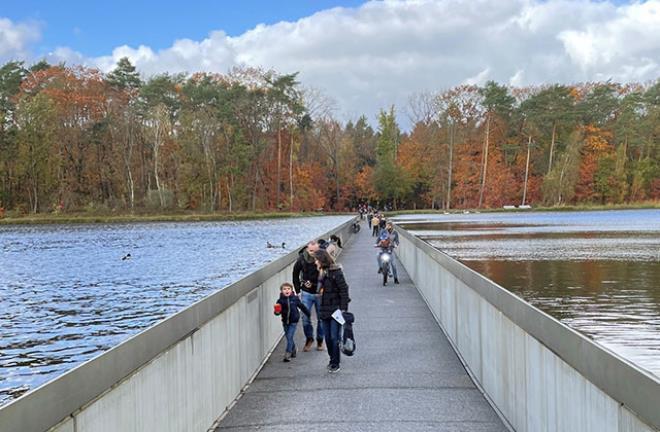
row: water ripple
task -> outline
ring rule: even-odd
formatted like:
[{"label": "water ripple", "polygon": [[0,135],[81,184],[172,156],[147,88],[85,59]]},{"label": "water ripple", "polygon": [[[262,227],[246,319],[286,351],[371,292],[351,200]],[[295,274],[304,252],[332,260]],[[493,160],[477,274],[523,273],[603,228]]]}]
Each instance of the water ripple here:
[{"label": "water ripple", "polygon": [[[294,249],[308,240],[325,232],[347,220],[348,216],[328,216],[298,219],[236,222],[167,223],[144,223],[134,224],[0,227],[0,368],[0,405],[53,378],[78,364],[95,356],[142,330]],[[287,249],[266,249],[267,240],[276,245],[286,241]],[[128,253],[131,259],[121,260]]]},{"label": "water ripple", "polygon": [[510,214],[431,215],[425,217],[415,216],[416,221],[408,228],[437,248],[458,259],[568,325],[660,377],[660,249],[660,210],[633,210],[626,211]]}]

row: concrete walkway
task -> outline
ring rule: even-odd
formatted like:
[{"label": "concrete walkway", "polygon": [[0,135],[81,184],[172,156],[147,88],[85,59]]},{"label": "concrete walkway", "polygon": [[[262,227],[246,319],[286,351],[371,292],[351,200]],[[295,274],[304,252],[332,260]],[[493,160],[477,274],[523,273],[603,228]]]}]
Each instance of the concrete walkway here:
[{"label": "concrete walkway", "polygon": [[[282,363],[285,344],[283,340],[244,395],[221,422],[218,431],[247,431],[260,430],[288,432],[338,431],[503,431],[507,430],[493,410],[473,384],[432,315],[402,266],[398,265],[400,285],[382,286],[382,279],[377,272],[375,241],[363,221],[362,229],[339,257],[350,287],[351,302],[349,308],[356,316],[354,327],[357,349],[353,357],[342,356],[340,372],[331,375],[327,371],[328,356],[326,351],[299,352],[298,357],[290,363]],[[301,322],[296,335],[299,351],[305,343]]]}]

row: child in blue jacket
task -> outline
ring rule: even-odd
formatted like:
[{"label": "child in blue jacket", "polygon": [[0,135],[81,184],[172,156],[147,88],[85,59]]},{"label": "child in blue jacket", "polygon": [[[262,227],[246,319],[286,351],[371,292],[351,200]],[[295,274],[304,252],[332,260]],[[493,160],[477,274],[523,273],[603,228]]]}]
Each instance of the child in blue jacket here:
[{"label": "child in blue jacket", "polygon": [[285,355],[283,361],[287,362],[296,357],[297,351],[294,340],[295,333],[300,316],[298,308],[309,318],[310,312],[300,300],[293,292],[293,285],[285,281],[280,288],[280,296],[274,307],[274,313],[281,316],[283,327],[287,342]]}]

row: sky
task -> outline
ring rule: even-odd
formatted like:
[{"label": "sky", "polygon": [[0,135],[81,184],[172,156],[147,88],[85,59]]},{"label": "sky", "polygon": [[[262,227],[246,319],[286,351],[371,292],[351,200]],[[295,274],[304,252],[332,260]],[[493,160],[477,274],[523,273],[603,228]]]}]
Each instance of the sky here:
[{"label": "sky", "polygon": [[422,92],[438,92],[462,84],[482,84],[491,79],[512,86],[592,81],[645,82],[660,79],[660,0],[635,1],[611,0],[398,0],[369,1],[293,0],[281,1],[136,1],[116,0],[111,2],[34,0],[6,1],[0,1],[0,64],[10,60],[25,60],[28,64],[44,58],[53,63],[80,64],[110,72],[120,57],[127,56],[145,77],[164,72],[189,72],[204,71],[225,73],[235,65],[257,66],[283,73],[299,72],[300,83],[333,101],[337,117],[347,121],[365,113],[373,124],[379,109],[395,105],[404,124],[410,95]]}]

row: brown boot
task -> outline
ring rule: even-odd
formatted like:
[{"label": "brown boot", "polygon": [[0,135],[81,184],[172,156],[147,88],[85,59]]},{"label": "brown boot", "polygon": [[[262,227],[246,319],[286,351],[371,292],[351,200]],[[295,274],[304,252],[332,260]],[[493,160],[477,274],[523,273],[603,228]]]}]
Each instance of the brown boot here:
[{"label": "brown boot", "polygon": [[308,339],[305,344],[304,349],[303,347],[303,352],[308,352],[310,351],[314,341],[313,339]]},{"label": "brown boot", "polygon": [[317,342],[317,351],[323,351],[324,349],[323,341],[321,340]]}]

